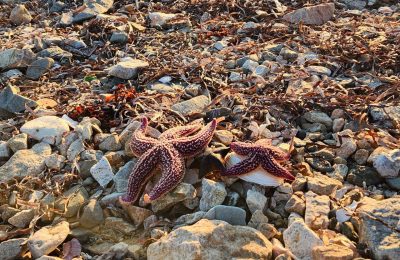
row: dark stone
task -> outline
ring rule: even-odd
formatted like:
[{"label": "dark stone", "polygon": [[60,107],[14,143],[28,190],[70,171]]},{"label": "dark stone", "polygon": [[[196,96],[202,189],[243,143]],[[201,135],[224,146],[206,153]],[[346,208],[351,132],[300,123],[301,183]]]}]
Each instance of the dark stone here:
[{"label": "dark stone", "polygon": [[365,182],[367,186],[379,184],[383,182],[383,180],[376,170],[374,168],[367,166],[355,165],[351,165],[353,166],[349,171],[349,173],[347,177],[347,181],[348,181],[352,184],[363,187],[363,182]]}]

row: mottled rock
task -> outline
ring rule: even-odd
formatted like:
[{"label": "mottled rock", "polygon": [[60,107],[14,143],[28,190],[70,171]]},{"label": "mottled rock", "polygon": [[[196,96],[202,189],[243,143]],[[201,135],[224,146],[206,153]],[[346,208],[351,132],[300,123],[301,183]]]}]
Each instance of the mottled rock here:
[{"label": "mottled rock", "polygon": [[320,123],[325,125],[326,127],[331,128],[333,124],[333,122],[331,118],[325,113],[318,111],[312,111],[305,113],[303,117],[308,121],[312,123]]},{"label": "mottled rock", "polygon": [[57,170],[59,171],[64,166],[66,159],[64,156],[57,154],[53,154],[47,157],[46,156],[45,162],[46,166],[50,169]]},{"label": "mottled rock", "polygon": [[107,217],[105,220],[104,226],[113,230],[117,232],[121,233],[125,235],[132,235],[136,229],[136,227],[122,219],[123,218],[113,217]]},{"label": "mottled rock", "polygon": [[110,42],[115,43],[126,43],[128,40],[128,34],[124,32],[116,31],[117,32],[113,32],[110,39]]},{"label": "mottled rock", "polygon": [[64,216],[68,218],[76,216],[76,215],[81,208],[88,200],[89,196],[85,188],[78,185],[71,188],[62,194],[62,195],[55,203],[55,208],[56,208],[62,212],[63,212]]},{"label": "mottled rock", "polygon": [[[17,88],[10,86],[5,87],[0,93],[0,113],[4,110],[13,113],[21,112],[25,111],[26,107],[28,107],[33,108],[37,106],[36,102],[28,98],[22,96],[17,93],[19,92]],[[0,54],[0,68],[1,66],[2,59],[1,56],[1,52]]]},{"label": "mottled rock", "polygon": [[170,14],[159,12],[150,12],[148,16],[150,20],[150,25],[153,27],[162,27],[166,25],[168,21],[178,16],[176,15],[178,14]]},{"label": "mottled rock", "polygon": [[368,150],[364,149],[359,149],[359,151],[358,149],[354,155],[354,159],[356,162],[356,163],[360,165],[364,165],[366,163],[369,156],[369,154]]},{"label": "mottled rock", "polygon": [[202,196],[200,200],[200,207],[199,207],[201,211],[207,211],[217,205],[218,205],[222,204],[227,194],[226,190],[225,189],[225,184],[221,182],[217,182],[204,178],[203,177],[202,184]]},{"label": "mottled rock", "polygon": [[76,14],[73,18],[73,22],[77,23],[94,17],[99,14],[102,14],[108,11],[113,5],[114,1],[112,0],[84,0],[84,4],[85,8],[81,11]]},{"label": "mottled rock", "polygon": [[7,141],[8,146],[14,153],[18,151],[19,150],[23,150],[28,148],[27,139],[27,134],[23,133],[21,134],[19,134],[13,137]]},{"label": "mottled rock", "polygon": [[82,139],[78,138],[71,143],[66,152],[67,159],[72,162],[73,161],[79,156],[79,154],[85,150],[85,147]]},{"label": "mottled rock", "polygon": [[35,213],[34,209],[26,209],[28,210],[23,210],[17,213],[13,216],[8,219],[8,223],[9,223],[14,226],[19,228],[23,228],[27,227],[34,217],[35,215]]},{"label": "mottled rock", "polygon": [[349,260],[353,259],[354,252],[349,248],[347,247],[336,244],[331,244],[327,245],[314,247],[312,251],[312,255],[313,259],[324,260]]},{"label": "mottled rock", "polygon": [[128,184],[128,180],[131,173],[136,163],[136,160],[131,160],[133,161],[130,161],[123,166],[119,168],[118,172],[114,175],[113,179],[115,184],[115,188],[117,192],[124,192],[127,190]]},{"label": "mottled rock", "polygon": [[103,156],[100,161],[91,167],[90,172],[93,178],[99,183],[101,187],[105,188],[113,179],[114,178],[114,174],[111,166],[109,162],[105,156]]},{"label": "mottled rock", "polygon": [[91,199],[88,204],[84,207],[83,212],[79,220],[80,225],[86,228],[92,228],[103,223],[104,219],[104,217],[102,209],[99,202],[95,199]]},{"label": "mottled rock", "polygon": [[384,178],[394,178],[398,176],[400,171],[400,149],[396,149],[391,151],[387,153],[383,153],[376,156],[373,160],[373,165],[374,167],[380,175]]},{"label": "mottled rock", "polygon": [[128,215],[135,225],[138,226],[142,224],[146,218],[152,215],[153,213],[152,211],[147,209],[132,205],[130,205],[125,208],[126,212],[127,210]]},{"label": "mottled rock", "polygon": [[309,177],[307,178],[308,182],[307,181],[308,190],[312,191],[320,195],[330,195],[337,189],[342,187],[343,185],[341,182],[337,180],[321,174],[317,174],[313,177]]},{"label": "mottled rock", "polygon": [[345,138],[348,140],[344,140],[340,148],[336,149],[336,155],[342,158],[346,159],[352,155],[357,149],[357,146],[356,141],[350,138]]},{"label": "mottled rock", "polygon": [[11,239],[4,241],[0,243],[0,251],[1,259],[6,260],[10,260],[19,259],[20,255],[22,252],[23,244],[25,243],[26,239],[27,238],[17,238],[15,239]]},{"label": "mottled rock", "polygon": [[357,166],[354,166],[350,169],[346,180],[352,184],[363,187],[363,182],[364,184],[365,182],[366,186],[375,185],[379,184],[383,182],[382,178],[375,169],[371,167],[365,166],[355,165]]}]

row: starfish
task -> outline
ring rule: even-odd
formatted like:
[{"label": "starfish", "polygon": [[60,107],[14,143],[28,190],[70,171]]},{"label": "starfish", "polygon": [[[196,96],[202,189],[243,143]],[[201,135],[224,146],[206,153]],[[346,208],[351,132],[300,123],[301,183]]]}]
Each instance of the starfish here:
[{"label": "starfish", "polygon": [[280,161],[287,161],[290,157],[290,153],[286,153],[278,148],[271,145],[270,141],[262,139],[253,144],[242,142],[233,142],[229,147],[236,153],[243,156],[247,156],[247,158],[239,163],[221,173],[222,176],[235,176],[245,174],[250,172],[254,170],[260,166],[265,170],[271,174],[275,176],[283,178],[289,180],[295,180],[294,176],[286,169],[279,164]]},{"label": "starfish", "polygon": [[128,181],[128,188],[127,192],[120,200],[123,204],[135,202],[147,181],[151,178],[154,169],[160,167],[162,171],[162,176],[151,192],[144,197],[146,202],[151,202],[162,196],[177,186],[183,179],[185,170],[184,159],[193,157],[201,153],[208,145],[211,140],[217,125],[217,120],[215,119],[202,129],[201,125],[197,124],[172,128],[161,134],[158,139],[153,138],[146,136],[146,131],[148,124],[147,118],[143,118],[141,127],[134,132],[131,140],[130,147],[135,156],[140,157],[133,169]]}]

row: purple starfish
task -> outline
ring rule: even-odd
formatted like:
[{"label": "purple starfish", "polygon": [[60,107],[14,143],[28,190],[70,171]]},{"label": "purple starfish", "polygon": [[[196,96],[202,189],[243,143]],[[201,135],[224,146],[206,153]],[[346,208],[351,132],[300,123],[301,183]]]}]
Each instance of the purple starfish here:
[{"label": "purple starfish", "polygon": [[294,176],[286,169],[279,164],[279,161],[284,161],[290,159],[290,154],[282,151],[278,148],[271,145],[270,142],[264,139],[262,139],[253,144],[242,142],[235,142],[230,145],[231,149],[236,153],[240,155],[247,156],[247,158],[239,163],[221,173],[222,176],[235,176],[239,175],[246,174],[254,170],[260,166],[265,170],[271,174],[275,176],[283,178],[289,180],[295,180]]},{"label": "purple starfish", "polygon": [[156,199],[162,196],[177,186],[183,179],[185,170],[184,159],[196,156],[202,152],[208,145],[211,140],[217,125],[217,120],[215,119],[202,129],[200,124],[176,127],[168,130],[161,134],[158,139],[151,138],[146,136],[146,131],[148,124],[148,119],[144,117],[141,127],[134,132],[132,137],[130,146],[135,156],[140,157],[129,177],[127,193],[121,199],[121,203],[131,203],[136,201],[141,191],[146,183],[150,178],[154,169],[159,165],[162,170],[162,177],[150,193],[145,195],[145,200],[148,202]]}]

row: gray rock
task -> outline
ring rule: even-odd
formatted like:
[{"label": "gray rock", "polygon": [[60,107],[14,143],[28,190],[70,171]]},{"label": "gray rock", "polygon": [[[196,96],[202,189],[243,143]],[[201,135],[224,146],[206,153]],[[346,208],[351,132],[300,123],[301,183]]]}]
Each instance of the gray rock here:
[{"label": "gray rock", "polygon": [[316,169],[317,171],[324,172],[329,172],[333,171],[333,169],[329,161],[324,160],[320,158],[314,157],[310,157],[312,158],[306,158],[306,162],[310,164],[312,168]]},{"label": "gray rock", "polygon": [[196,212],[180,216],[180,217],[175,220],[175,225],[180,226],[184,226],[191,225],[197,222],[202,219],[203,219],[207,212],[199,211],[197,212]]},{"label": "gray rock", "polygon": [[56,116],[44,116],[32,120],[27,122],[21,127],[20,132],[28,134],[32,138],[39,141],[50,144],[59,144],[64,134],[70,131],[67,121]]},{"label": "gray rock", "polygon": [[221,205],[217,205],[209,210],[204,216],[205,219],[214,220],[222,220],[232,225],[238,225],[245,226],[246,224],[246,214],[245,210],[242,209],[237,207]]},{"label": "gray rock", "polygon": [[23,76],[23,74],[20,70],[16,69],[13,69],[0,73],[0,79],[5,80],[15,79],[19,78]]},{"label": "gray rock", "polygon": [[294,193],[291,197],[287,202],[285,206],[285,210],[290,213],[293,212],[294,212],[302,216],[304,215],[306,207],[304,194],[302,192],[298,191],[299,192]]},{"label": "gray rock", "polygon": [[11,239],[4,241],[0,244],[0,254],[2,259],[5,260],[12,260],[17,259],[19,258],[22,251],[23,245],[27,239],[25,238],[18,238],[14,239]]},{"label": "gray rock", "polygon": [[70,231],[68,222],[63,221],[53,226],[47,226],[42,228],[33,234],[28,240],[27,244],[30,252],[35,259],[48,254],[55,250],[58,246],[62,244],[67,237]]},{"label": "gray rock", "polygon": [[60,27],[61,26],[67,26],[71,25],[74,21],[73,16],[73,12],[69,11],[71,12],[66,12],[61,14],[59,22]]},{"label": "gray rock", "polygon": [[114,174],[111,166],[109,162],[105,156],[103,156],[99,162],[93,166],[90,170],[90,172],[93,178],[99,183],[101,187],[105,188],[113,179],[114,178]]},{"label": "gray rock", "polygon": [[385,179],[386,183],[392,188],[398,191],[400,191],[400,177],[396,177],[398,178],[389,178]]},{"label": "gray rock", "polygon": [[30,23],[32,19],[32,17],[29,12],[24,5],[16,5],[12,10],[10,14],[10,19],[13,24],[18,25]]},{"label": "gray rock", "polygon": [[42,172],[45,168],[45,158],[51,154],[51,147],[47,144],[40,143],[33,146],[32,149],[26,150],[20,150],[15,153],[4,165],[0,167],[0,181],[6,182],[14,178],[23,178],[27,176],[34,176]]},{"label": "gray rock", "polygon": [[283,19],[289,22],[294,23],[298,23],[303,22],[304,24],[315,25],[320,25],[325,23],[331,19],[335,11],[335,7],[334,3],[327,3],[323,4],[301,8],[291,12],[283,16]]},{"label": "gray rock", "polygon": [[343,128],[345,124],[345,119],[341,118],[337,118],[333,120],[333,124],[332,128],[334,133],[340,132]]},{"label": "gray rock", "polygon": [[124,192],[127,190],[128,184],[128,179],[137,161],[138,160],[132,160],[127,163],[122,167],[120,168],[116,174],[115,174],[113,179],[115,184],[115,188],[117,192]]},{"label": "gray rock", "polygon": [[27,134],[23,133],[21,134],[19,134],[13,137],[7,141],[8,146],[14,153],[18,151],[19,150],[23,150],[28,148],[27,139]]},{"label": "gray rock", "polygon": [[240,196],[237,192],[231,191],[230,190],[227,194],[227,195],[225,199],[226,203],[225,204],[229,206],[236,206],[240,198]]},{"label": "gray rock", "polygon": [[366,3],[367,4],[365,0],[341,0],[349,9],[362,10],[366,7]]},{"label": "gray rock", "polygon": [[95,136],[95,142],[98,143],[99,143],[99,149],[105,151],[116,151],[121,149],[122,148],[122,144],[120,143],[119,136],[116,134],[110,134],[100,133]]},{"label": "gray rock", "polygon": [[215,49],[219,51],[222,50],[228,46],[228,42],[223,40],[221,41],[217,41],[213,46]]},{"label": "gray rock", "polygon": [[346,140],[343,140],[343,142],[340,148],[336,149],[336,155],[344,159],[346,159],[352,155],[357,149],[357,145],[354,139],[350,138],[346,138]]},{"label": "gray rock", "polygon": [[200,96],[195,97],[185,101],[175,104],[171,106],[171,109],[182,114],[183,116],[187,116],[192,114],[199,113],[203,112],[206,107],[210,104],[210,101],[208,97],[204,95],[200,95]]},{"label": "gray rock", "polygon": [[53,3],[49,11],[52,13],[56,12],[60,12],[65,8],[66,4],[60,1],[53,1]]},{"label": "gray rock", "polygon": [[243,80],[242,74],[237,72],[231,72],[229,78],[229,79],[231,82],[235,82]]},{"label": "gray rock", "polygon": [[15,215],[8,219],[8,223],[9,223],[14,226],[20,228],[24,228],[28,226],[34,217],[35,215],[35,213],[34,209],[26,209],[28,210],[23,210],[15,214]]},{"label": "gray rock", "polygon": [[55,208],[63,212],[63,216],[67,218],[70,218],[76,216],[78,212],[84,204],[88,201],[89,197],[89,196],[85,188],[78,185],[71,188],[65,192],[60,197],[55,203]]},{"label": "gray rock", "polygon": [[369,156],[369,151],[365,149],[358,149],[354,155],[354,159],[358,165],[364,165],[366,163]]},{"label": "gray rock", "polygon": [[167,209],[180,202],[188,199],[192,199],[196,197],[196,190],[192,185],[185,183],[180,183],[177,187],[170,192],[168,193],[164,196],[154,201],[152,201],[152,211],[156,213],[165,209]]},{"label": "gray rock", "polygon": [[254,71],[255,74],[262,77],[266,76],[269,72],[270,70],[267,66],[263,65],[260,65],[256,67]]},{"label": "gray rock", "polygon": [[128,34],[124,32],[116,31],[117,32],[113,32],[111,38],[110,37],[110,42],[115,43],[126,43],[128,40]]},{"label": "gray rock", "polygon": [[308,121],[312,123],[320,123],[325,125],[326,127],[331,128],[333,124],[333,122],[331,118],[325,113],[317,111],[313,111],[305,113],[303,117]]},{"label": "gray rock", "polygon": [[3,141],[0,141],[0,160],[3,159],[8,159],[11,155],[11,151],[9,147],[7,142]]},{"label": "gray rock", "polygon": [[115,65],[108,69],[108,75],[123,79],[130,79],[137,76],[139,70],[149,66],[148,62],[137,59],[133,59],[129,57],[128,57],[121,59],[121,61]]},{"label": "gray rock", "polygon": [[387,153],[383,153],[376,156],[373,160],[373,165],[374,167],[380,175],[384,178],[394,178],[398,176],[399,176],[400,168],[400,149],[396,149],[391,151]]},{"label": "gray rock", "polygon": [[310,74],[322,75],[325,75],[330,76],[332,72],[331,71],[330,69],[322,66],[310,66],[306,67],[306,69]]},{"label": "gray rock", "polygon": [[350,170],[347,177],[347,181],[353,184],[362,187],[364,182],[367,186],[379,184],[383,182],[382,178],[374,168],[366,166],[362,166],[358,165],[357,166],[353,166]]},{"label": "gray rock", "polygon": [[80,225],[86,228],[92,228],[103,223],[104,219],[103,211],[101,207],[99,202],[95,199],[91,199],[88,204],[84,207],[83,212],[79,220]]},{"label": "gray rock", "polygon": [[259,63],[250,59],[246,60],[242,66],[243,71],[247,73],[250,72],[254,72],[259,65]]},{"label": "gray rock", "polygon": [[356,209],[360,217],[360,223],[359,234],[360,242],[364,243],[371,249],[374,259],[382,260],[385,259],[397,259],[400,254],[400,233],[399,229],[400,209],[400,198],[394,198],[378,201],[366,197],[360,204],[361,206]]},{"label": "gray rock", "polygon": [[112,0],[84,0],[84,4],[86,8],[82,11],[76,14],[73,18],[73,22],[76,23],[92,18],[99,14],[102,14],[108,11],[113,5],[114,1]]},{"label": "gray rock", "polygon": [[256,228],[261,224],[268,223],[268,217],[264,215],[262,211],[260,210],[256,210],[252,215],[250,221],[248,222],[248,226],[258,229]]},{"label": "gray rock", "polygon": [[[33,108],[37,106],[36,102],[28,98],[22,96],[18,94],[18,92],[17,88],[11,86],[7,86],[1,93],[0,91],[0,112],[3,110],[13,113],[21,112],[25,111],[26,107],[27,106]],[[0,64],[1,62],[1,54],[0,56]]]},{"label": "gray rock", "polygon": [[64,166],[66,159],[64,156],[57,154],[53,154],[49,156],[45,159],[45,162],[46,166],[50,169],[57,170],[59,171]]},{"label": "gray rock", "polygon": [[288,61],[292,61],[296,60],[298,56],[298,52],[295,51],[285,47],[283,48],[282,48],[279,54],[284,59]]},{"label": "gray rock", "polygon": [[247,192],[246,201],[248,207],[251,213],[253,213],[257,210],[259,210],[263,211],[267,202],[267,197],[261,193],[257,191],[252,190],[248,190]]},{"label": "gray rock", "polygon": [[51,58],[39,58],[39,59],[31,63],[28,67],[26,74],[27,77],[31,79],[38,79],[48,70],[53,66],[54,62],[55,61]]},{"label": "gray rock", "polygon": [[34,61],[35,57],[35,54],[29,49],[25,49],[9,48],[11,49],[7,49],[0,52],[0,69],[22,68],[27,67],[30,63]]},{"label": "gray rock", "polygon": [[215,182],[215,181],[204,178],[203,177],[202,184],[202,196],[200,200],[200,210],[203,211],[207,211],[217,205],[218,205],[222,204],[227,194],[227,192],[225,188],[225,184],[221,182]]}]

